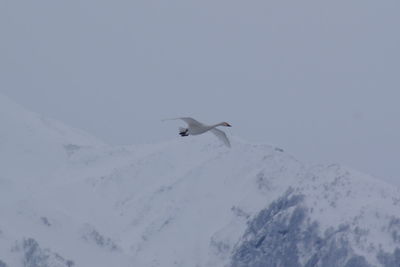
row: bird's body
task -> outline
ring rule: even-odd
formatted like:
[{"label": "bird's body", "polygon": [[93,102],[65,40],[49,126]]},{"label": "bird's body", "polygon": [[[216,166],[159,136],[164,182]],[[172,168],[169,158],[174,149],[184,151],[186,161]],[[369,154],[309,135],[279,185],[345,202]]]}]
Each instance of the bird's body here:
[{"label": "bird's body", "polygon": [[211,125],[206,125],[192,118],[188,117],[183,117],[181,118],[176,118],[171,120],[173,120],[180,119],[187,123],[187,128],[180,128],[179,134],[183,137],[185,136],[192,135],[199,135],[204,133],[210,131],[214,134],[229,147],[230,147],[230,142],[225,133],[215,127],[219,127],[217,126],[231,127],[231,125],[230,124],[226,122],[222,122],[217,124]]}]

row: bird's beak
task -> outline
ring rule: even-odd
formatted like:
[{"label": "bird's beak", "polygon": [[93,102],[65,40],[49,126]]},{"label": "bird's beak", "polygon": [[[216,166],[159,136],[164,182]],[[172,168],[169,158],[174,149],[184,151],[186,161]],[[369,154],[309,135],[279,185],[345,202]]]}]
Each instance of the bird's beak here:
[{"label": "bird's beak", "polygon": [[226,126],[228,127],[232,127],[228,122]]}]

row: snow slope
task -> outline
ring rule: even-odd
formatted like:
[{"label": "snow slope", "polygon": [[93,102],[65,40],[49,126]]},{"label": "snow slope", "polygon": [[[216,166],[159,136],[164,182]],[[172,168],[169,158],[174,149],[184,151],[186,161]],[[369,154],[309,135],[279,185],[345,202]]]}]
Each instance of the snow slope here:
[{"label": "snow slope", "polygon": [[27,111],[0,95],[0,215],[0,266],[145,266],[194,266],[400,266],[400,190],[368,176],[338,165],[308,167],[278,148],[264,145],[254,145],[232,138],[232,149],[225,148],[211,135],[182,138],[159,144],[121,147],[112,147],[84,133]]}]

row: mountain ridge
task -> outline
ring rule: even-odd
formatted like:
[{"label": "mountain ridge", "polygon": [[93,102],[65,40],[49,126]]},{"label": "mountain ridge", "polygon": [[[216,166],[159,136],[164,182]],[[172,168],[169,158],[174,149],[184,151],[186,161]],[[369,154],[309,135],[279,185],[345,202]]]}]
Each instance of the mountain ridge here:
[{"label": "mountain ridge", "polygon": [[[0,122],[3,126],[0,135],[0,142],[4,147],[0,154],[5,164],[0,173],[0,213],[8,220],[0,221],[0,262],[7,266],[217,266],[312,266],[373,266],[398,267],[400,248],[399,189],[384,182],[336,164],[308,166],[274,146],[248,144],[236,138],[232,138],[232,149],[225,148],[209,135],[181,138],[159,144],[112,147],[77,131],[50,120],[42,123],[40,117],[4,100],[0,94],[1,111]],[[32,164],[34,157],[44,157]],[[19,160],[25,153],[29,155],[23,160]]]}]

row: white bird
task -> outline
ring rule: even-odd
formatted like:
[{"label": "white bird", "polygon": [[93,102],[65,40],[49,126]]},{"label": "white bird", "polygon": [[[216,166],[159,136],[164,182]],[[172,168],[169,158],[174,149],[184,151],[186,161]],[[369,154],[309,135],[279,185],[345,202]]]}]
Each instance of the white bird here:
[{"label": "white bird", "polygon": [[230,142],[229,140],[224,132],[216,128],[217,126],[231,127],[231,125],[230,124],[226,122],[222,122],[214,125],[206,125],[190,117],[183,117],[179,118],[167,119],[168,120],[176,120],[180,119],[187,123],[188,127],[186,128],[179,128],[179,134],[183,137],[190,135],[199,135],[204,133],[208,131],[210,131],[220,139],[226,146],[231,147]]}]

